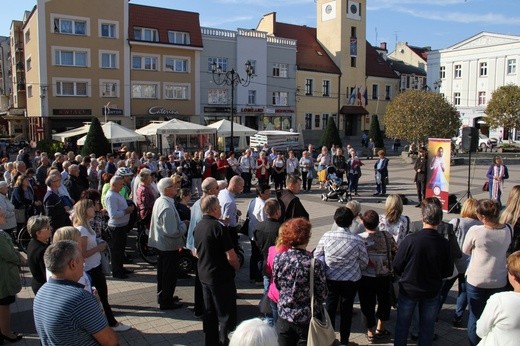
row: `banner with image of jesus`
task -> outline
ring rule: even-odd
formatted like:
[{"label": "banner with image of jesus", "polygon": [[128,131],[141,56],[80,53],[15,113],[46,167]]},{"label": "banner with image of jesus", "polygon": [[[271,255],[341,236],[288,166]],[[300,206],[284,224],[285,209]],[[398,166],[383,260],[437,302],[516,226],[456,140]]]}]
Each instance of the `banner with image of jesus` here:
[{"label": "banner with image of jesus", "polygon": [[451,145],[451,139],[446,139],[430,138],[428,141],[428,159],[427,174],[426,197],[437,197],[441,202],[443,207],[443,211],[448,212],[450,169]]}]

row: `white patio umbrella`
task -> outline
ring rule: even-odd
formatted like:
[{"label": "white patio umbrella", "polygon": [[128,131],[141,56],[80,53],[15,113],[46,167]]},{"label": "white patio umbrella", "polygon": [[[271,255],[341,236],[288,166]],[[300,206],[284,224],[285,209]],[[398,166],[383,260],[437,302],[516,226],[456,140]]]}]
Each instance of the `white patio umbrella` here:
[{"label": "white patio umbrella", "polygon": [[86,123],[86,124],[80,127],[66,131],[59,133],[53,134],[52,137],[55,140],[63,142],[68,138],[80,135],[85,134],[87,133],[90,127],[90,123]]},{"label": "white patio umbrella", "polygon": [[[235,122],[233,125],[233,137],[239,137],[239,148],[244,149],[248,146],[247,145],[246,136],[251,136],[255,135],[258,131]],[[210,127],[216,129],[218,137],[231,137],[231,121],[227,120],[228,119],[224,119],[208,125]]]},{"label": "white patio umbrella", "polygon": [[[118,143],[129,142],[144,141],[145,137],[137,133],[136,132],[116,123],[110,121],[102,125],[103,132],[110,143]],[[77,140],[77,145],[84,145],[86,139],[86,135]]]}]

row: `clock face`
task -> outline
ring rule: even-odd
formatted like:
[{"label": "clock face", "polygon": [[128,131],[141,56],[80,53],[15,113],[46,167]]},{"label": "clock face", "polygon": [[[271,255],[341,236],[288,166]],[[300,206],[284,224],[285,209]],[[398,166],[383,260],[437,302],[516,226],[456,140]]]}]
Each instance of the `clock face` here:
[{"label": "clock face", "polygon": [[356,14],[358,10],[356,5],[354,4],[353,3],[350,7],[350,10],[352,14]]},{"label": "clock face", "polygon": [[330,14],[332,11],[332,7],[330,4],[326,6],[325,11],[326,14]]}]

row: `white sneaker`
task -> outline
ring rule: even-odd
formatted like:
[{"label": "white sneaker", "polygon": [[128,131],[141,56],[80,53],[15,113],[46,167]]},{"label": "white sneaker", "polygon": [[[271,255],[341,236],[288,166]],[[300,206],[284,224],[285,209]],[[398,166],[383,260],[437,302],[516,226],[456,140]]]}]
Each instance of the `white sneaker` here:
[{"label": "white sneaker", "polygon": [[115,326],[111,327],[114,331],[118,332],[122,332],[130,330],[133,327],[120,323],[119,323]]}]

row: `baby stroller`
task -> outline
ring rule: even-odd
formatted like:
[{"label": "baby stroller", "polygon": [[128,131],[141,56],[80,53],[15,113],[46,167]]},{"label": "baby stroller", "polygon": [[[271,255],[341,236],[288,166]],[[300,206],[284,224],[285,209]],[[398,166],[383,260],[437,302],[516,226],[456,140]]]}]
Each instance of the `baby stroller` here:
[{"label": "baby stroller", "polygon": [[329,192],[322,194],[322,201],[328,201],[328,199],[337,199],[339,203],[344,203],[351,199],[350,195],[348,191],[348,183],[342,180],[342,178],[337,176],[335,167],[331,166],[326,168],[327,172],[327,178],[325,186]]}]

